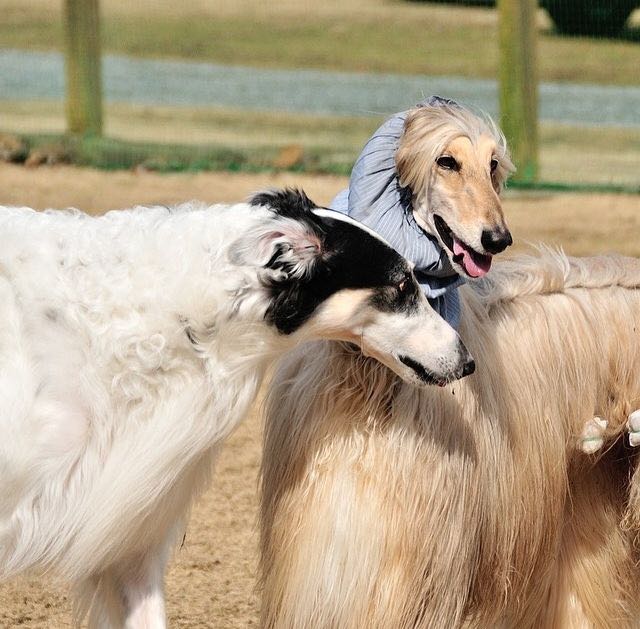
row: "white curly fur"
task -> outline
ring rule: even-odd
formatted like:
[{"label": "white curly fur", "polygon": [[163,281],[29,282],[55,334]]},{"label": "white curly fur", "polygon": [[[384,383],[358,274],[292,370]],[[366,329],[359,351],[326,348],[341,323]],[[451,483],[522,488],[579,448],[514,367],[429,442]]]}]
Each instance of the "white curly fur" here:
[{"label": "white curly fur", "polygon": [[269,302],[262,265],[273,255],[276,244],[286,259],[296,277],[304,275],[319,243],[294,219],[278,216],[267,208],[245,205],[207,207],[188,203],[175,208],[137,208],[93,218],[76,211],[39,213],[25,208],[0,208],[0,509],[0,578],[8,578],[26,570],[52,571],[79,587],[78,613],[95,626],[160,627],[164,625],[163,573],[171,548],[182,533],[190,505],[207,480],[219,445],[241,420],[254,398],[269,359],[296,342],[296,334],[284,336],[263,321]]},{"label": "white curly fur", "polygon": [[[259,323],[269,302],[258,288],[255,268],[232,266],[227,259],[228,246],[242,234],[274,220],[265,208],[186,205],[172,209],[160,207],[111,213],[96,219],[75,211],[37,213],[27,209],[3,208],[0,217],[0,397],[2,401],[0,459],[0,576],[7,578],[26,569],[54,569],[64,578],[83,585],[85,612],[95,594],[91,620],[96,624],[121,624],[119,611],[109,598],[110,590],[126,589],[129,578],[144,590],[158,585],[142,583],[146,575],[132,575],[129,568],[165,555],[180,531],[191,501],[208,476],[215,448],[239,421],[255,396],[266,357],[280,346],[278,336]],[[196,352],[185,331],[201,343]]]}]

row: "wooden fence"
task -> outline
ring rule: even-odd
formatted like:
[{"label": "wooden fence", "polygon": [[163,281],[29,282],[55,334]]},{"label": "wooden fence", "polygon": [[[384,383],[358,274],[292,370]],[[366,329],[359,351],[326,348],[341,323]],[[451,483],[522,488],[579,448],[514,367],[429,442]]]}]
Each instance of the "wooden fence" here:
[{"label": "wooden fence", "polygon": [[514,162],[519,169],[513,178],[523,181],[535,181],[537,172],[538,135],[537,131],[538,111],[538,88],[536,54],[536,18],[537,0],[498,0],[499,18],[499,47],[500,53],[499,72],[501,125],[510,145]]},{"label": "wooden fence", "polygon": [[84,135],[101,135],[103,126],[102,89],[99,0],[64,0],[65,39],[66,107],[67,126],[69,132]]},{"label": "wooden fence", "polygon": [[[514,177],[526,182],[535,180],[537,172],[537,108],[536,35],[535,20],[537,0],[498,0],[500,67],[499,73],[501,124],[509,142],[518,171]],[[67,92],[66,100],[67,126],[71,133],[87,135],[100,135],[102,131],[102,90],[100,52],[100,25],[99,0],[65,0],[66,62]]]}]

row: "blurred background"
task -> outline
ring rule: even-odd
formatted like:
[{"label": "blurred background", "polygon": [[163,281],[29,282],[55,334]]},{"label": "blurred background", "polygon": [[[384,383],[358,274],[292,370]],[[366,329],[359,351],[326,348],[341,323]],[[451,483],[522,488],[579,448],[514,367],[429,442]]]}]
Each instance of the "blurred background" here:
[{"label": "blurred background", "polygon": [[[67,15],[73,4],[90,13],[97,0],[0,0],[0,150],[6,160],[69,161],[109,168],[140,166],[153,170],[216,169],[246,170],[277,169],[346,174],[366,139],[384,118],[432,94],[446,95],[477,106],[500,119],[500,74],[526,69],[520,79],[536,90],[537,109],[532,115],[540,123],[533,141],[535,165],[516,153],[520,181],[636,190],[640,189],[640,13],[637,0],[541,0],[542,5],[525,17],[532,25],[517,23],[523,16],[507,17],[506,32],[532,49],[511,51],[500,28],[500,14],[492,0],[470,0],[452,3],[392,0],[269,0],[103,0],[99,2],[102,62],[102,124],[91,141],[66,138],[64,52],[74,45],[81,58],[88,50],[68,40],[69,19],[75,36],[82,35],[82,17]],[[517,140],[518,114],[503,104],[502,123],[513,144]],[[505,11],[520,3],[504,0]]]}]

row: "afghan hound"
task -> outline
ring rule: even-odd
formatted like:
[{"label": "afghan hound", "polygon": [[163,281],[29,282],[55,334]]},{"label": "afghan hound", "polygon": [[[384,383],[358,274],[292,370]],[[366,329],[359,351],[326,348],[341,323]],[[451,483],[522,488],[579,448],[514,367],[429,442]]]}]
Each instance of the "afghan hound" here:
[{"label": "afghan hound", "polygon": [[514,170],[503,134],[488,116],[482,116],[450,100],[435,106],[414,107],[407,115],[395,157],[399,186],[411,193],[412,214],[419,226],[428,234],[436,238],[449,258],[453,269],[463,277],[477,278],[482,276],[490,269],[493,255],[503,251],[512,244],[512,238],[504,217],[500,196],[508,175]]},{"label": "afghan hound", "polygon": [[[445,99],[431,99],[403,115],[400,138],[392,137],[397,181],[390,183],[411,195],[410,211],[429,239],[436,239],[459,276],[476,279],[459,289],[460,333],[478,360],[478,372],[464,383],[419,391],[403,385],[392,373],[341,344],[320,343],[287,357],[273,380],[266,417],[261,506],[261,568],[264,591],[262,618],[264,627],[312,629],[503,627],[630,627],[640,611],[634,536],[640,524],[640,477],[635,480],[635,457],[621,438],[627,416],[634,440],[640,431],[640,374],[636,331],[640,316],[640,263],[622,257],[573,260],[548,252],[504,264],[488,277],[492,250],[498,252],[511,242],[498,197],[512,167],[502,133],[492,123]],[[371,141],[388,142],[385,125]],[[378,146],[368,145],[363,154],[377,155]]]},{"label": "afghan hound", "polygon": [[[627,417],[640,407],[640,261],[621,257],[571,258],[545,251],[498,265],[490,275],[461,289],[462,305],[461,335],[479,362],[474,376],[441,389],[416,389],[402,383],[391,371],[362,357],[345,344],[323,343],[300,348],[283,361],[271,387],[266,424],[261,513],[263,601],[263,627],[310,629],[503,627],[558,628],[636,626],[640,615],[640,557],[634,542],[640,528],[640,479],[635,455],[623,439]],[[595,456],[583,452],[583,426],[597,416],[608,421],[600,436],[606,446]]]},{"label": "afghan hound", "polygon": [[369,230],[339,213],[317,208],[303,193],[287,191],[256,195],[250,204],[207,207],[193,204],[112,212],[96,219],[77,212],[37,212],[23,208],[0,209],[0,400],[2,404],[0,458],[0,577],[8,578],[27,570],[51,571],[74,583],[80,590],[80,609],[94,626],[158,628],[165,625],[163,577],[170,550],[183,533],[190,505],[207,480],[220,445],[241,420],[254,399],[269,361],[302,340],[326,338],[352,342],[414,384],[447,383],[473,371],[473,362],[454,330],[432,310],[420,289],[407,261]]}]

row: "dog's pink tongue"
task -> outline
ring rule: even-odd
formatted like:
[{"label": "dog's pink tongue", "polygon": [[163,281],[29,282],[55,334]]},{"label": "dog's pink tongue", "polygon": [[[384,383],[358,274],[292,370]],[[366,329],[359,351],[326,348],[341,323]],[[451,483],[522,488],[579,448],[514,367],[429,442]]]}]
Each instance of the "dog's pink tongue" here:
[{"label": "dog's pink tongue", "polygon": [[462,256],[461,263],[466,273],[471,277],[478,278],[484,276],[489,270],[491,266],[492,257],[488,255],[483,255],[472,252],[467,246],[456,238],[454,238],[453,245],[453,252],[455,256]]}]

